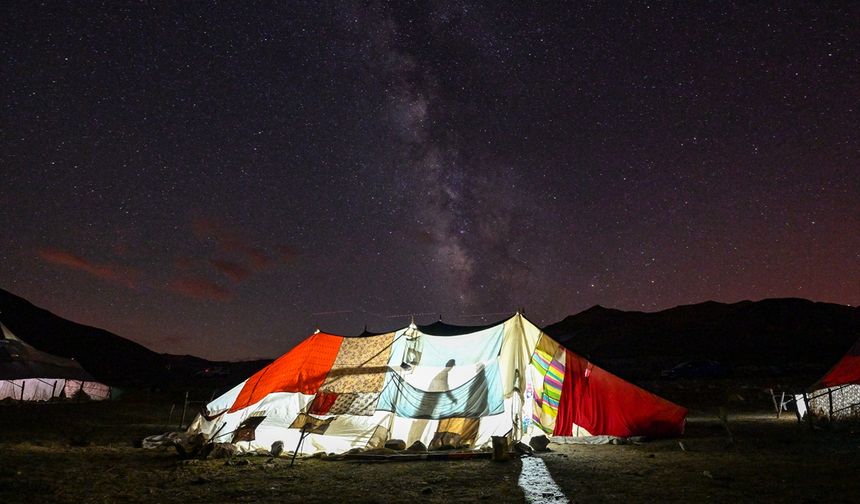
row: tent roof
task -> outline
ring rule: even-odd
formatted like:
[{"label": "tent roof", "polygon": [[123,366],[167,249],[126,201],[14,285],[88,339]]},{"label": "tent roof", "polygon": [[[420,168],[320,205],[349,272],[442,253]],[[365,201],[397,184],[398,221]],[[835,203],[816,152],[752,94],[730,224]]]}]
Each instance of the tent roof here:
[{"label": "tent roof", "polygon": [[36,378],[61,378],[88,381],[96,381],[76,361],[37,350],[18,338],[4,325],[0,322],[0,380],[12,380]]}]

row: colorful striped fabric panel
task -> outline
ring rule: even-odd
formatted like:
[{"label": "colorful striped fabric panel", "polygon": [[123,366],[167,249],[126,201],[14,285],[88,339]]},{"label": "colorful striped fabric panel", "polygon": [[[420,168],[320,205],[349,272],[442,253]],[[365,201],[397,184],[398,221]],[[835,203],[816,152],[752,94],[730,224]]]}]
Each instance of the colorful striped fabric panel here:
[{"label": "colorful striped fabric panel", "polygon": [[534,384],[534,399],[535,403],[532,413],[533,423],[544,431],[549,433],[553,431],[558,410],[565,370],[564,355],[563,347],[550,339],[542,336],[533,355],[531,364],[539,373],[543,380]]}]

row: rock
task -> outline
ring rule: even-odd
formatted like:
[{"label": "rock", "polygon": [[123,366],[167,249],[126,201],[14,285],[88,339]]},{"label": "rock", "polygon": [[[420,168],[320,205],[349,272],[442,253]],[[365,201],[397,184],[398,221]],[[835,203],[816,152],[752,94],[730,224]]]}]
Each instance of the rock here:
[{"label": "rock", "polygon": [[427,486],[429,487],[424,487],[421,491],[422,494],[429,494],[433,492],[433,491],[432,487]]},{"label": "rock", "polygon": [[549,451],[548,449],[549,439],[545,435],[541,435],[530,438],[529,445],[535,452],[544,452]]},{"label": "rock", "polygon": [[233,456],[238,453],[238,447],[230,443],[214,443],[211,451],[206,458],[213,459],[228,458]]},{"label": "rock", "polygon": [[393,450],[400,451],[405,450],[406,446],[405,441],[398,439],[390,439],[385,444],[385,448]]},{"label": "rock", "polygon": [[225,465],[230,466],[247,466],[251,464],[247,458],[230,458],[226,460]]},{"label": "rock", "polygon": [[283,441],[277,441],[272,444],[270,453],[272,457],[276,457],[280,456],[281,453],[283,453],[284,445]]},{"label": "rock", "polygon": [[513,445],[514,450],[517,454],[521,455],[530,455],[534,452],[531,447],[520,441]]},{"label": "rock", "polygon": [[184,458],[193,458],[199,455],[206,444],[206,438],[201,434],[196,434],[189,437],[185,436],[178,436],[174,441],[174,445],[177,452]]},{"label": "rock", "polygon": [[446,432],[436,434],[430,444],[429,449],[432,450],[450,450],[459,448],[463,446],[462,438],[461,434]]},{"label": "rock", "polygon": [[407,451],[412,452],[427,452],[427,448],[420,440],[416,440],[407,450]]}]

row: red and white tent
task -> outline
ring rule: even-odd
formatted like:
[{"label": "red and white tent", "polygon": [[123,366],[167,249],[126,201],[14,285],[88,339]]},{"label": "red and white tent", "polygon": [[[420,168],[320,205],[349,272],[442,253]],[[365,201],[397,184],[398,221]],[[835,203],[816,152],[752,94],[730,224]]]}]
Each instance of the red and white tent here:
[{"label": "red and white tent", "polygon": [[804,394],[796,395],[796,401],[799,415],[801,419],[808,414],[818,417],[824,417],[834,420],[840,420],[860,417],[860,338],[839,361],[817,382]]},{"label": "red and white tent", "polygon": [[242,450],[267,449],[278,440],[289,450],[301,443],[300,453],[343,452],[355,448],[381,447],[388,439],[401,439],[408,445],[418,441],[431,448],[442,444],[478,448],[490,445],[492,435],[526,441],[538,434],[562,436],[587,435],[670,437],[683,434],[686,410],[613,375],[559,344],[519,313],[499,323],[480,327],[461,327],[438,323],[425,326],[411,325],[390,333],[349,337],[317,332],[281,357],[206,406],[189,429],[217,442],[237,442]]}]

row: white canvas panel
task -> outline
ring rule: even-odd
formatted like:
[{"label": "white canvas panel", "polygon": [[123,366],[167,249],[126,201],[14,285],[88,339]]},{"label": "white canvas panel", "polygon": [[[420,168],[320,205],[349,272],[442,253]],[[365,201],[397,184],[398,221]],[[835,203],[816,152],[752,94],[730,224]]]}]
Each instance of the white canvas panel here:
[{"label": "white canvas panel", "polygon": [[110,398],[110,387],[104,384],[98,382],[74,380],[66,380],[64,391],[65,398],[73,398],[82,390],[89,400],[104,400]]},{"label": "white canvas panel", "polygon": [[232,406],[247,381],[246,379],[228,391],[207,404],[206,408],[210,415],[214,415],[227,410]]},{"label": "white canvas panel", "polygon": [[425,446],[429,446],[438,427],[439,421],[430,419],[415,419],[398,417],[394,417],[390,438],[393,439],[400,439],[406,442],[407,447],[411,445],[416,441],[421,441]]},{"label": "white canvas panel", "polygon": [[416,388],[432,392],[444,392],[461,386],[473,378],[481,371],[490,365],[489,361],[486,363],[482,363],[462,365],[455,365],[452,367],[444,367],[416,366],[410,372],[406,372],[401,374],[405,382]]},{"label": "white canvas panel", "polygon": [[7,398],[11,398],[16,400],[33,401],[46,401],[51,399],[60,397],[63,391],[66,381],[62,379],[32,378],[33,379],[7,380],[0,382],[0,400]]},{"label": "white canvas panel", "polygon": [[504,337],[499,359],[504,397],[508,397],[516,391],[522,401],[525,385],[525,374],[540,337],[542,331],[518,314],[504,323]]},{"label": "white canvas panel", "polygon": [[440,367],[446,367],[450,359],[454,358],[457,365],[475,364],[496,358],[499,353],[503,338],[503,326],[501,324],[490,328],[472,333],[462,335],[440,336],[427,335],[413,328],[409,328],[405,331],[398,331],[395,336],[389,361],[389,366],[393,368],[399,367],[402,362],[407,362],[413,365]]}]

